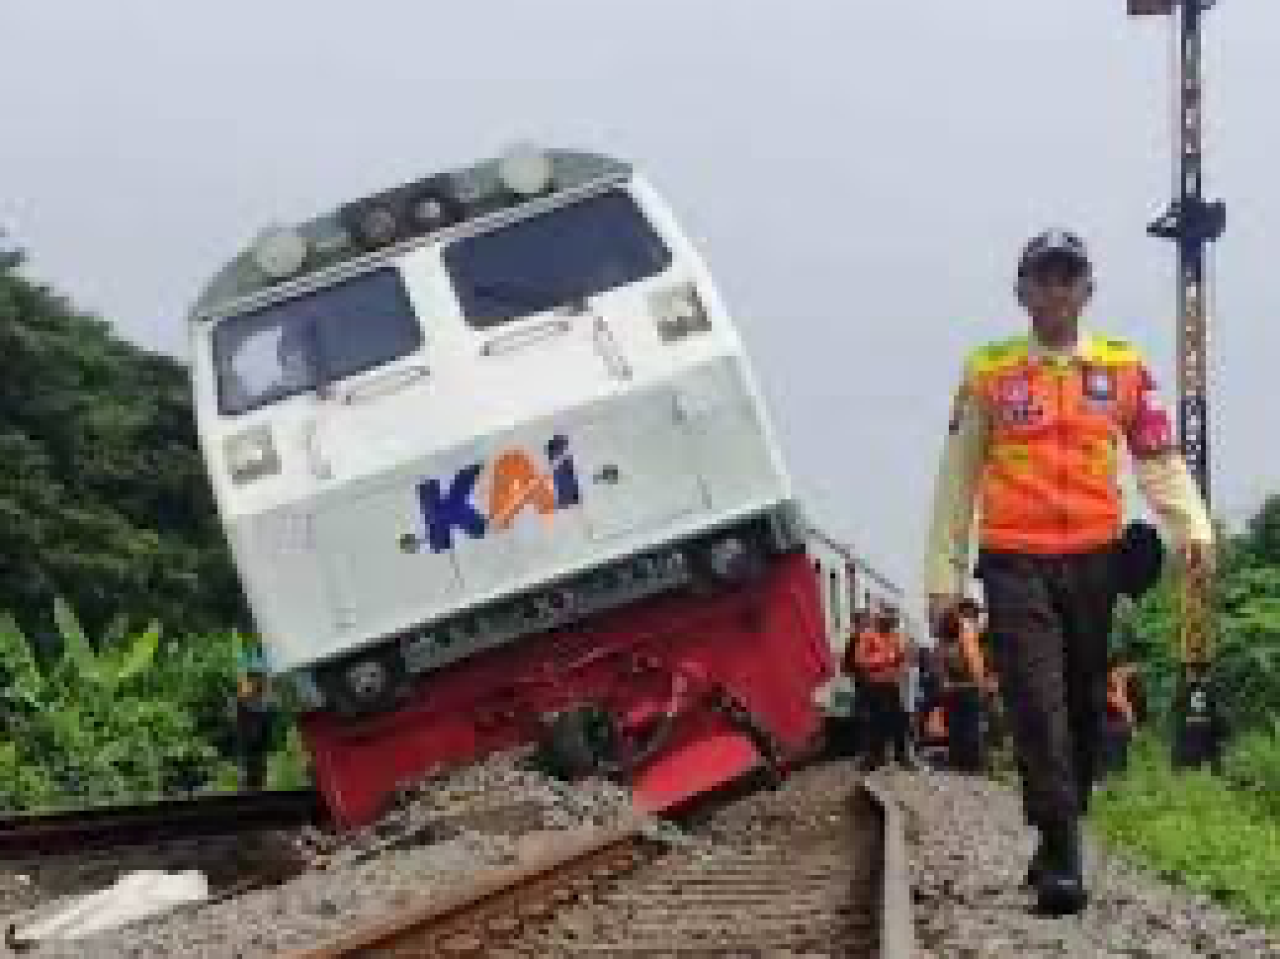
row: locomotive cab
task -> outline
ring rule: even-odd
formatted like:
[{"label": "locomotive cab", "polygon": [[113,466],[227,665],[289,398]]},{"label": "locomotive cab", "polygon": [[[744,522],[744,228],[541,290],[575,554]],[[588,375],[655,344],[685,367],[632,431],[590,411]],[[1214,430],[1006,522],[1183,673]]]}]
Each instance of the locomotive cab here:
[{"label": "locomotive cab", "polygon": [[[626,163],[585,153],[520,151],[351,203],[298,227],[269,229],[214,279],[192,313],[193,379],[201,444],[231,549],[273,672],[290,677],[310,710],[328,716],[307,726],[313,749],[332,755],[333,722],[423,706],[425,683],[483,661],[510,675],[502,650],[527,657],[526,637],[560,634],[640,601],[751,582],[803,541],[789,482],[739,339],[703,264],[658,196]],[[464,707],[481,712],[479,692]]]}]

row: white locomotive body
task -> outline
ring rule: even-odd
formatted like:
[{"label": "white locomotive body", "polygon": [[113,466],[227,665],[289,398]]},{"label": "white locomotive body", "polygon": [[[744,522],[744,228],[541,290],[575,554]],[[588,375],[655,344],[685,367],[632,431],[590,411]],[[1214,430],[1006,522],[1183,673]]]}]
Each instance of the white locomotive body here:
[{"label": "white locomotive body", "polygon": [[757,552],[795,546],[799,529],[789,481],[738,336],[702,261],[661,200],[626,164],[589,154],[517,154],[387,191],[290,230],[271,230],[216,277],[192,313],[194,388],[201,443],[232,549],[272,670],[294,677],[311,707],[387,708],[407,681],[506,642],[689,583],[702,569],[729,578]]}]

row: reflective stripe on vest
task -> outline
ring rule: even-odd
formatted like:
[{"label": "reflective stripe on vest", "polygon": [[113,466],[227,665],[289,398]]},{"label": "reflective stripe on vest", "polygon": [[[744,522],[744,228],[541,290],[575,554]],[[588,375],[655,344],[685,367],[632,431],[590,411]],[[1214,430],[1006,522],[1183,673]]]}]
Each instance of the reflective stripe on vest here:
[{"label": "reflective stripe on vest", "polygon": [[1080,356],[1062,364],[1032,355],[1029,337],[1023,336],[984,347],[971,355],[966,365],[963,400],[981,404],[990,424],[989,445],[980,485],[981,539],[983,546],[998,550],[1044,554],[1077,552],[1105,545],[1118,537],[1123,516],[1118,482],[1119,446],[1126,435],[1136,454],[1161,453],[1173,443],[1167,417],[1149,399],[1154,386],[1137,352],[1125,342],[1088,335]]}]

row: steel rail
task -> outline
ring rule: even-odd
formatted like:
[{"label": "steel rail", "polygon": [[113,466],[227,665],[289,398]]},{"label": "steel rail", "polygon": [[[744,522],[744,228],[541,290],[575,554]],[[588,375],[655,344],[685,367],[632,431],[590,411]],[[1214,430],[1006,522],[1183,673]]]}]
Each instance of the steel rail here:
[{"label": "steel rail", "polygon": [[11,814],[0,819],[0,854],[17,855],[70,852],[84,849],[137,844],[163,840],[230,834],[324,823],[325,813],[320,794],[312,790],[289,790],[205,795],[126,805],[112,805],[34,813]]},{"label": "steel rail", "polygon": [[370,956],[456,956],[483,955],[491,941],[519,935],[525,923],[546,921],[557,907],[570,901],[588,886],[611,881],[642,864],[654,847],[636,827],[605,831],[576,829],[521,865],[490,871],[457,892],[417,904],[367,926],[342,939],[295,955],[294,959],[351,959]]},{"label": "steel rail", "polygon": [[[873,822],[876,861],[862,874],[872,878],[865,893],[848,890],[857,900],[834,904],[828,894],[857,871],[822,864],[860,855],[854,846],[840,844],[838,831],[831,836],[834,856],[780,867],[767,857],[731,855],[704,868],[680,851],[645,837],[637,828],[567,832],[521,865],[486,872],[456,892],[407,906],[342,938],[293,955],[292,959],[351,959],[376,956],[449,956],[573,954],[664,955],[678,941],[681,954],[724,954],[698,923],[713,927],[728,915],[742,916],[740,933],[755,921],[763,937],[803,921],[841,925],[866,921],[866,937],[857,954],[892,959],[913,959],[916,947],[902,812],[883,788],[862,781],[847,799],[849,821]],[[611,907],[617,910],[611,936],[574,942],[555,938],[562,924],[572,930],[575,915],[607,915]],[[849,909],[865,914],[865,920],[851,919]]]}]

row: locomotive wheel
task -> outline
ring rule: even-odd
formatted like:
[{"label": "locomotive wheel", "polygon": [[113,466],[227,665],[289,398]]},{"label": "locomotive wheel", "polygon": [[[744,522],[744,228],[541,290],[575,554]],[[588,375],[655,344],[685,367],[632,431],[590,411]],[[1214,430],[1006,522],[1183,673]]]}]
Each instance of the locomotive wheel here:
[{"label": "locomotive wheel", "polygon": [[405,690],[408,677],[398,652],[394,649],[375,651],[352,657],[318,671],[317,680],[326,698],[336,713],[345,717],[357,717],[389,711],[395,708]]},{"label": "locomotive wheel", "polygon": [[582,706],[555,715],[545,729],[538,754],[539,763],[550,775],[569,780],[600,773],[613,765],[617,732],[608,713],[596,706]]}]

